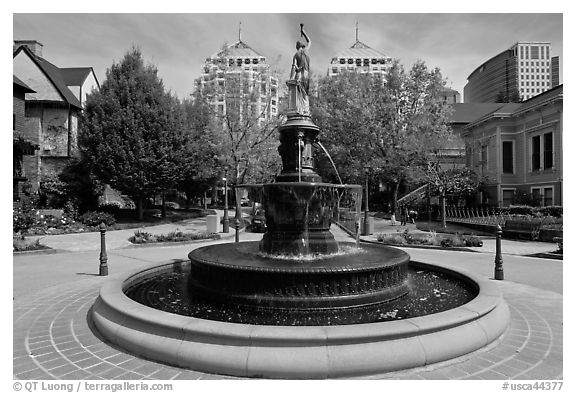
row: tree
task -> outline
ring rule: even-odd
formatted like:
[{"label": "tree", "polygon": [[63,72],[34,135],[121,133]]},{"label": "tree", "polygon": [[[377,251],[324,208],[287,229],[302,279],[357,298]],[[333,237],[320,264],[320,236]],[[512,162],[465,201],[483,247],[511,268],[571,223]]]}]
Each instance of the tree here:
[{"label": "tree", "polygon": [[192,142],[183,125],[184,111],[179,101],[164,89],[162,80],[158,77],[156,67],[152,65],[145,65],[140,50],[133,47],[118,64],[114,64],[106,71],[106,78],[99,91],[95,91],[88,95],[82,121],[83,131],[79,138],[80,149],[98,178],[133,198],[137,202],[138,218],[143,220],[143,202],[146,197],[173,187],[181,180],[187,169],[192,164],[189,154]]},{"label": "tree", "polygon": [[190,152],[190,158],[194,164],[189,166],[178,186],[180,190],[185,192],[188,200],[194,197],[202,196],[216,180],[218,176],[218,169],[217,155],[219,151],[217,134],[215,136],[215,130],[212,124],[213,120],[213,112],[208,104],[201,95],[196,94],[192,99],[184,100],[183,104],[186,117],[185,122],[186,129],[192,139],[192,148]]},{"label": "tree", "polygon": [[393,193],[392,209],[395,209],[400,185],[412,181],[419,181],[418,176],[421,168],[425,168],[430,157],[440,151],[444,140],[452,134],[448,123],[451,107],[442,100],[442,90],[445,84],[439,69],[429,70],[423,62],[415,63],[407,73],[402,66],[395,60],[385,78],[352,72],[320,80],[319,97],[312,102],[314,120],[323,130],[323,139],[329,147],[330,154],[343,170],[343,179],[358,182],[363,179],[364,167],[371,167],[374,174],[392,185]]},{"label": "tree", "polygon": [[446,226],[446,197],[451,196],[459,198],[474,193],[479,189],[482,180],[473,169],[464,167],[464,168],[453,166],[449,168],[443,167],[438,160],[428,162],[426,170],[424,174],[431,188],[430,192],[438,194],[440,201],[440,206],[441,224],[444,229]]},{"label": "tree", "polygon": [[276,77],[266,69],[260,67],[258,71],[247,71],[241,66],[230,64],[227,57],[229,49],[226,44],[213,62],[218,67],[210,69],[211,76],[222,75],[225,80],[212,79],[197,91],[197,97],[202,99],[206,102],[213,102],[218,98],[220,103],[211,108],[214,120],[213,124],[215,131],[213,135],[218,141],[219,151],[217,155],[220,168],[228,166],[232,173],[232,182],[237,184],[262,181],[270,179],[278,172],[279,164],[279,158],[276,149],[279,143],[276,137],[276,129],[280,124],[281,118],[276,114],[270,113],[271,101],[276,96],[271,93],[270,77]]}]

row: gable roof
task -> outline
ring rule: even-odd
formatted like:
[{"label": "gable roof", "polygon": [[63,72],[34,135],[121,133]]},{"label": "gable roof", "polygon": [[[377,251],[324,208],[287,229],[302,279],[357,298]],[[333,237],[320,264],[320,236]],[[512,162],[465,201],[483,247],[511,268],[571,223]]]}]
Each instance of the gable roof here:
[{"label": "gable roof", "polygon": [[48,61],[35,55],[25,46],[21,46],[14,52],[13,57],[15,57],[22,51],[24,51],[49,79],[60,94],[65,102],[82,110],[82,105],[73,93],[69,90],[63,77],[60,68],[59,68]]},{"label": "gable roof", "polygon": [[388,58],[388,56],[378,51],[359,41],[357,41],[349,48],[345,49],[337,54],[334,58]]},{"label": "gable roof", "polygon": [[212,56],[211,58],[224,56],[228,58],[231,57],[259,57],[257,58],[264,57],[261,55],[248,45],[241,40],[236,43],[232,45],[226,47],[226,49],[218,52],[218,53]]},{"label": "gable roof", "polygon": [[93,67],[74,67],[72,68],[60,68],[61,73],[64,80],[67,86],[81,86],[86,80],[91,73],[93,73],[97,84],[99,84],[93,71]]},{"label": "gable roof", "polygon": [[563,85],[559,85],[538,95],[520,103],[512,103],[496,104],[502,106],[495,110],[487,113],[469,122],[470,123],[464,127],[467,128],[472,127],[475,125],[494,118],[501,117],[511,117],[518,116],[539,106],[544,105],[549,102],[553,102],[559,99],[562,100],[563,96]]},{"label": "gable roof", "polygon": [[451,123],[469,123],[474,121],[488,114],[496,111],[506,105],[508,105],[504,103],[456,103],[452,104],[453,110],[454,108],[451,118]]},{"label": "gable roof", "polygon": [[13,84],[16,85],[20,86],[24,92],[29,93],[33,93],[36,91],[32,89],[26,84],[17,77],[18,76],[13,75]]}]

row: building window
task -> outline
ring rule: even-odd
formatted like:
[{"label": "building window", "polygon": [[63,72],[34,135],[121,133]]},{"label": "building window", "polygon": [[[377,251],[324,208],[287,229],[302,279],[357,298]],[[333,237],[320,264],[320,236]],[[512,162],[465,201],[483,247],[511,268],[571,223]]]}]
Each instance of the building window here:
[{"label": "building window", "polygon": [[506,207],[511,205],[514,199],[515,193],[515,189],[502,189],[502,203],[503,207]]},{"label": "building window", "polygon": [[502,167],[503,173],[512,174],[514,173],[514,164],[513,145],[513,141],[502,141]]},{"label": "building window", "polygon": [[532,171],[538,171],[541,169],[540,162],[540,135],[532,137]]},{"label": "building window", "polygon": [[551,187],[544,187],[543,204],[545,206],[551,206],[554,204],[553,195],[553,188]]},{"label": "building window", "polygon": [[552,132],[550,132],[543,135],[544,139],[544,161],[543,165],[544,169],[548,169],[553,167],[553,137]]}]

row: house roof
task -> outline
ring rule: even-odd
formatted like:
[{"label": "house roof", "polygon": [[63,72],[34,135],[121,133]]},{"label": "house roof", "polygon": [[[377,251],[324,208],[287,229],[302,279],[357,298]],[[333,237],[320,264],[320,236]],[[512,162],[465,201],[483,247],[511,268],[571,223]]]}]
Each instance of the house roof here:
[{"label": "house roof", "polygon": [[211,57],[219,57],[223,56],[228,57],[264,57],[257,52],[247,44],[240,40],[236,43],[227,47],[226,50],[219,51],[218,53]]},{"label": "house roof", "polygon": [[60,68],[62,76],[67,86],[81,86],[85,82],[87,78],[93,71],[93,67],[75,67],[73,68]]},{"label": "house roof", "polygon": [[388,58],[388,56],[378,51],[359,41],[357,41],[349,48],[345,49],[337,54],[334,58]]},{"label": "house roof", "polygon": [[488,114],[496,111],[507,104],[503,103],[456,103],[452,104],[453,110],[454,108],[451,118],[451,123],[469,123],[474,121]]},{"label": "house roof", "polygon": [[[483,104],[485,105],[500,105],[500,107],[492,111],[479,116],[475,119],[468,122],[472,127],[472,123],[479,123],[495,117],[503,117],[514,116],[538,106],[539,105],[559,97],[562,97],[563,93],[563,85],[560,85],[520,103],[489,104]],[[459,104],[462,105],[467,105],[465,104]],[[470,105],[475,105],[473,104],[467,104]],[[478,105],[483,105],[481,104],[475,104]],[[470,126],[465,126],[466,128]]]},{"label": "house roof", "polygon": [[32,89],[26,84],[17,77],[18,76],[13,75],[13,84],[20,86],[26,93],[32,93],[36,91]]},{"label": "house roof", "polygon": [[35,55],[25,46],[21,46],[14,53],[13,57],[16,57],[21,51],[25,51],[27,54],[44,73],[52,83],[66,102],[76,107],[81,109],[82,105],[80,102],[67,86],[62,74],[61,69],[44,59]]}]

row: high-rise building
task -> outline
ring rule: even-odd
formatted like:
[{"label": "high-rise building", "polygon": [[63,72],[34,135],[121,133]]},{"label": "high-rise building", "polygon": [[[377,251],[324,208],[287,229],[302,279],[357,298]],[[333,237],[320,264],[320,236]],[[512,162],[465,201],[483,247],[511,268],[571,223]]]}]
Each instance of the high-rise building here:
[{"label": "high-rise building", "polygon": [[332,58],[328,71],[328,76],[334,76],[341,72],[352,71],[364,73],[385,75],[391,66],[392,62],[392,58],[378,51],[359,41],[358,36],[358,27],[356,27],[356,42],[349,48],[345,49]]},{"label": "high-rise building", "polygon": [[278,114],[278,78],[272,74],[270,66],[264,57],[242,41],[239,36],[239,41],[232,45],[227,46],[207,59],[203,67],[203,73],[195,82],[195,88],[204,92],[213,108],[215,113],[223,117],[233,109],[240,116],[246,116],[245,111],[250,111],[250,116],[259,117],[259,121],[265,121]]},{"label": "high-rise building", "polygon": [[477,102],[493,102],[524,101],[553,87],[553,76],[559,72],[558,63],[550,55],[551,44],[543,42],[519,42],[480,65],[468,76],[468,82],[464,88],[464,102],[468,103]]}]

